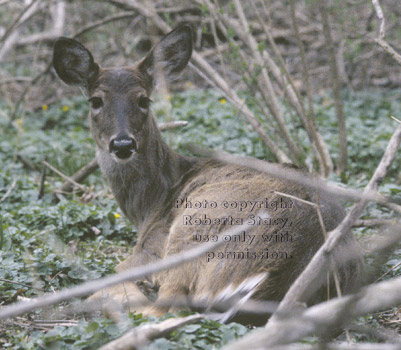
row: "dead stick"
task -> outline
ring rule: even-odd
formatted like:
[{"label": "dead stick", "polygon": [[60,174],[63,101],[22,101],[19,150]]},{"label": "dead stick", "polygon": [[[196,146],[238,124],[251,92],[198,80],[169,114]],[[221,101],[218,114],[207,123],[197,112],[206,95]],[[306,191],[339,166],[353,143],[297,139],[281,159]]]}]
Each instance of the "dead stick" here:
[{"label": "dead stick", "polygon": [[[40,185],[39,190],[38,199],[41,199],[43,197],[44,193],[44,188],[46,176],[46,167],[44,163],[43,165],[40,178]],[[47,158],[46,155],[44,161],[47,161]]]},{"label": "dead stick", "polygon": [[72,186],[83,181],[84,179],[96,170],[97,170],[99,166],[96,159],[94,159],[90,161],[90,162],[80,169],[73,175],[67,179],[67,180],[61,187],[58,191],[64,192],[68,192],[71,190]]},{"label": "dead stick", "polygon": [[79,188],[84,191],[86,191],[86,187],[78,183],[71,178],[64,174],[60,171],[45,161],[42,163],[54,172],[68,181]]}]

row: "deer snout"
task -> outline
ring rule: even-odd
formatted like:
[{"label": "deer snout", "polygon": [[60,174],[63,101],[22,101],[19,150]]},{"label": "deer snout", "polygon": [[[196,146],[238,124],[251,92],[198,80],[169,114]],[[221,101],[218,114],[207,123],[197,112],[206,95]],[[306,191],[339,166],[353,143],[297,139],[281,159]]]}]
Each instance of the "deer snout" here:
[{"label": "deer snout", "polygon": [[137,146],[136,142],[133,138],[123,135],[125,136],[119,136],[111,140],[110,144],[109,145],[109,151],[110,153],[115,155],[118,159],[125,160],[127,159],[137,150]]}]

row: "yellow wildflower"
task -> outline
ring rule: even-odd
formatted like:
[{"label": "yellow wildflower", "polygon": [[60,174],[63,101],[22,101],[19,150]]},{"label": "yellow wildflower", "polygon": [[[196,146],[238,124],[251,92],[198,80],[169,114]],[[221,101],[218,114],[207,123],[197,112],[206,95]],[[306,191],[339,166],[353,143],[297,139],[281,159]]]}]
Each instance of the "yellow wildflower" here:
[{"label": "yellow wildflower", "polygon": [[47,109],[48,111],[48,106],[49,105],[45,104],[42,106],[42,110],[46,111]]},{"label": "yellow wildflower", "polygon": [[120,218],[121,215],[119,213],[115,213],[114,216],[116,219]]},{"label": "yellow wildflower", "polygon": [[221,98],[223,99],[220,99],[220,103],[222,104],[226,104],[227,100],[225,98]]},{"label": "yellow wildflower", "polygon": [[69,109],[70,108],[66,105],[65,104],[62,108],[62,111],[67,112]]},{"label": "yellow wildflower", "polygon": [[19,118],[21,119],[17,119],[16,122],[18,126],[21,126],[23,122],[23,119]]}]

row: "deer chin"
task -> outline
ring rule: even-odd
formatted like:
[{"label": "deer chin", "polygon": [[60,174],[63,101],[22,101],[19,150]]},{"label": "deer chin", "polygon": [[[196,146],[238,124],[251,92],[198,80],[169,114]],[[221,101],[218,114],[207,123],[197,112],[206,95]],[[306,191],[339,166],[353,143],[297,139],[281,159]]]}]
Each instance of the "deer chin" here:
[{"label": "deer chin", "polygon": [[132,161],[133,160],[136,153],[137,152],[133,152],[128,158],[124,158],[122,159],[116,156],[116,154],[112,153],[110,153],[111,157],[113,160],[115,162],[119,164],[126,164]]}]

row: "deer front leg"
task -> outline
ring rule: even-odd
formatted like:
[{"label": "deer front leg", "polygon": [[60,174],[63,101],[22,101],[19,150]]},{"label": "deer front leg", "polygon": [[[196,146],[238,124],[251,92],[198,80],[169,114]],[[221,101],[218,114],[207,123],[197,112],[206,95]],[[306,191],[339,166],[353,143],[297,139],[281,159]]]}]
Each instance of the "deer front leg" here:
[{"label": "deer front leg", "polygon": [[158,293],[158,297],[155,305],[154,305],[145,311],[150,315],[160,317],[168,312],[176,313],[181,310],[188,309],[189,301],[188,296],[188,285],[182,277],[185,275],[185,270],[180,267],[163,272],[162,277],[159,274],[158,279],[160,283],[160,287]]},{"label": "deer front leg", "polygon": [[[102,311],[114,317],[119,313],[125,310],[132,312],[141,313],[145,315],[151,315],[148,310],[151,299],[155,299],[152,295],[152,284],[148,281],[144,279],[139,281],[128,281],[112,286],[103,289],[97,292],[88,298],[89,301],[94,302],[100,302]],[[126,260],[115,267],[118,274],[132,268],[147,264],[149,262],[145,254],[140,249],[134,249],[133,254],[129,256]]]}]

